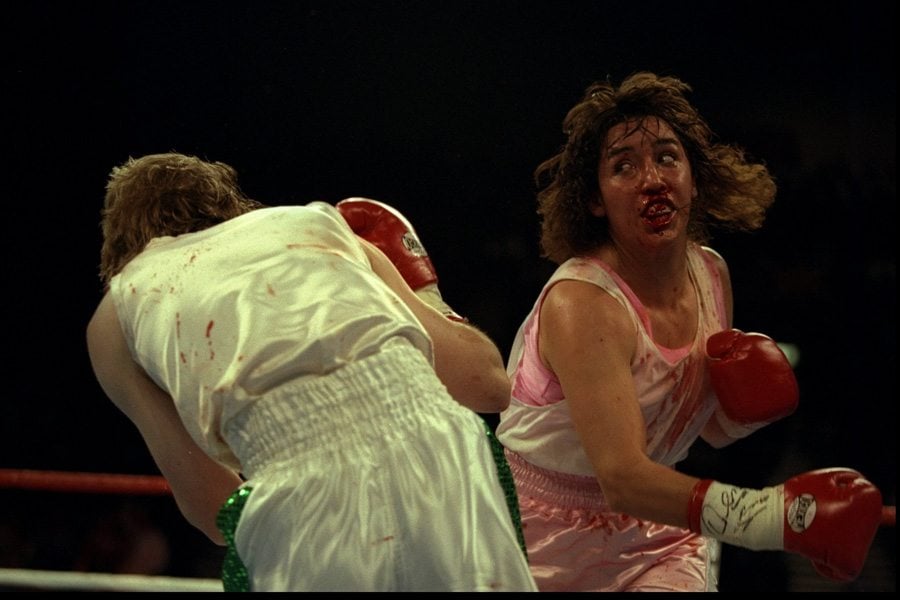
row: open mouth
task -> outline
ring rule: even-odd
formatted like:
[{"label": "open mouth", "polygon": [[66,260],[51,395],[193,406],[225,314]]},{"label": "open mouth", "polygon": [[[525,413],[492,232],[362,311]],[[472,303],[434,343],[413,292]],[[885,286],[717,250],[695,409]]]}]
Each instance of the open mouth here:
[{"label": "open mouth", "polygon": [[644,222],[657,231],[663,229],[669,225],[674,218],[678,208],[668,198],[660,198],[649,201],[644,207],[640,216]]}]

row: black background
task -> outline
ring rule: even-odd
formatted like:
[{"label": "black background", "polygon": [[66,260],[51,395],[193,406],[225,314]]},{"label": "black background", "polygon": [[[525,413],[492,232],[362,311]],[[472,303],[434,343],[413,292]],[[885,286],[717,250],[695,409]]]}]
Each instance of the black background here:
[{"label": "black background", "polygon": [[[130,156],[175,150],[229,163],[238,169],[245,192],[268,205],[368,196],[394,204],[413,221],[439,272],[444,298],[493,337],[504,352],[553,266],[539,257],[532,171],[562,144],[561,119],[591,81],[646,70],[679,76],[695,88],[691,98],[723,141],[738,143],[767,164],[779,182],[779,195],[764,229],[754,234],[717,234],[712,243],[730,263],[736,299],[735,326],[798,345],[801,407],[794,415],[721,452],[699,444],[683,469],[741,485],[768,486],[806,469],[831,466],[857,467],[882,489],[887,503],[896,503],[896,354],[896,141],[895,17],[893,2],[644,1],[424,2],[153,1],[29,2],[5,7],[3,40],[5,237],[6,390],[0,435],[0,468],[138,473],[157,473],[134,427],[107,401],[92,375],[84,344],[84,328],[99,298],[99,213],[108,171]],[[0,490],[0,565],[66,569],[94,519],[126,500]],[[835,585],[815,576],[804,561],[779,553],[725,549],[722,591],[798,589],[895,591],[895,537],[892,529],[879,532],[864,575],[852,585]],[[172,539],[171,574],[207,576],[218,552],[182,521],[168,499],[147,500],[147,512]]]}]

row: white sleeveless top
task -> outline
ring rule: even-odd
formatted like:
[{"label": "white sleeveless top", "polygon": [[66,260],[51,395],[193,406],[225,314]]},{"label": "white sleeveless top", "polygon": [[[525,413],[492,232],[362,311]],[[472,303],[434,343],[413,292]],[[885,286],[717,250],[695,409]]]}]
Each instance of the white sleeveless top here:
[{"label": "white sleeveless top", "polygon": [[699,311],[698,328],[691,343],[684,348],[672,350],[658,346],[653,340],[648,312],[626,283],[607,265],[600,260],[582,257],[570,259],[558,267],[546,284],[515,337],[507,367],[512,383],[511,404],[501,415],[497,431],[498,439],[508,448],[539,467],[576,475],[594,476],[593,468],[576,435],[569,408],[556,376],[542,365],[538,351],[538,338],[540,309],[549,289],[560,280],[580,280],[599,286],[624,306],[632,318],[637,335],[637,346],[631,368],[638,399],[647,429],[647,455],[656,462],[670,466],[684,459],[715,407],[715,397],[709,384],[705,355],[705,343],[709,335],[725,328],[727,321],[721,282],[718,271],[707,251],[691,243],[688,249],[688,272],[697,296]]},{"label": "white sleeveless top", "polygon": [[248,404],[282,384],[329,372],[376,351],[386,341],[397,336],[405,337],[433,363],[431,340],[415,316],[372,270],[361,244],[334,207],[320,201],[306,205],[259,209],[208,229],[175,237],[156,238],[110,282],[110,289],[124,334],[135,359],[161,388],[170,393],[192,437],[215,458],[236,469],[239,465],[222,438],[223,424]]}]

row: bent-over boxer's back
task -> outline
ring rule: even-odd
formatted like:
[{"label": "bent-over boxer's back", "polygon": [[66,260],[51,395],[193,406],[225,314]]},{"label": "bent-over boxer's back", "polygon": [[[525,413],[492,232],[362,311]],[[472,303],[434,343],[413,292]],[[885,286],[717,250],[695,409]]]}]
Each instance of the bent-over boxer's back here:
[{"label": "bent-over boxer's back", "polygon": [[389,338],[405,336],[431,360],[430,341],[414,315],[371,270],[362,248],[337,211],[323,202],[302,206],[259,209],[203,231],[155,239],[111,281],[110,287],[124,332],[137,362],[175,399],[187,423],[196,423],[195,437],[218,439],[221,424],[245,404],[287,381],[328,372],[376,350]]}]

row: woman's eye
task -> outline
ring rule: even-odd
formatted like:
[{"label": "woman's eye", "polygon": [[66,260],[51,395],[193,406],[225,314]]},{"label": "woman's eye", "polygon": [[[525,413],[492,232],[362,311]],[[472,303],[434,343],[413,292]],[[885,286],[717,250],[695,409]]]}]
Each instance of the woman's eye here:
[{"label": "woman's eye", "polygon": [[674,154],[669,153],[665,153],[660,156],[659,161],[662,164],[672,164],[676,162],[677,158]]}]

